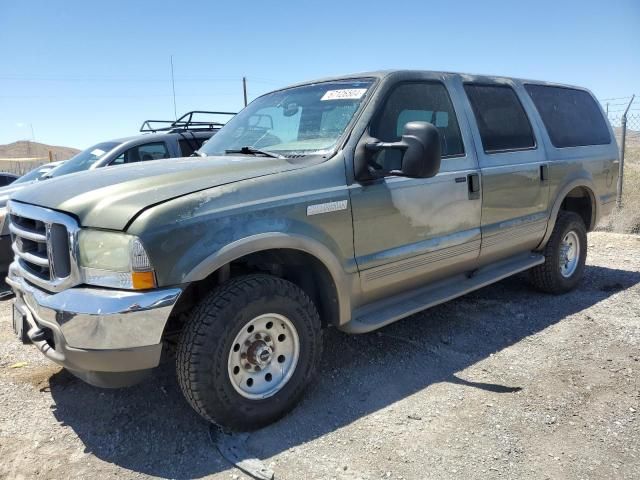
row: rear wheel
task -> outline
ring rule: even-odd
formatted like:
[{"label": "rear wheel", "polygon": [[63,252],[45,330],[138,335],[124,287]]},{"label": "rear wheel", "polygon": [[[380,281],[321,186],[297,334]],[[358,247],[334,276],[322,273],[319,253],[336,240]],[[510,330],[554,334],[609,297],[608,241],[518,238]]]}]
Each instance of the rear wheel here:
[{"label": "rear wheel", "polygon": [[305,388],[314,377],[320,360],[322,344],[321,325],[317,310],[307,295],[293,283],[268,275],[249,275],[230,280],[203,299],[195,309],[182,334],[177,353],[177,369],[180,385],[185,396],[194,409],[209,421],[233,429],[249,430],[271,423],[289,411],[299,400]]},{"label": "rear wheel", "polygon": [[543,251],[545,258],[545,263],[530,270],[530,278],[535,287],[545,292],[557,294],[568,292],[576,286],[583,276],[587,250],[587,241],[586,228],[582,219],[577,213],[561,211],[558,215],[554,229],[548,242]]}]

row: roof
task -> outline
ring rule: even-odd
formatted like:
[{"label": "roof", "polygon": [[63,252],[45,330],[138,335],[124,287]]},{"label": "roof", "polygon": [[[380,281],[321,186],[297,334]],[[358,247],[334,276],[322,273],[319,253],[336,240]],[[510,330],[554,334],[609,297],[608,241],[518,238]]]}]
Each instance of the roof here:
[{"label": "roof", "polygon": [[141,143],[146,143],[150,140],[156,140],[160,141],[172,136],[180,135],[181,134],[190,138],[192,133],[195,137],[203,137],[210,138],[217,130],[193,130],[195,131],[173,132],[167,132],[149,133],[136,135],[127,137],[123,137],[110,140],[110,141],[122,143],[137,143],[138,141]]},{"label": "roof", "polygon": [[525,83],[531,83],[574,88],[585,89],[582,87],[554,82],[513,77],[482,74],[475,74],[459,72],[423,70],[402,69],[382,70],[363,72],[317,79],[309,81],[300,82],[277,90],[282,90],[294,87],[332,81],[348,80],[366,78],[373,78],[380,79],[392,76],[402,76],[414,74],[428,74],[436,76],[459,76],[466,80],[499,82],[514,81]]}]

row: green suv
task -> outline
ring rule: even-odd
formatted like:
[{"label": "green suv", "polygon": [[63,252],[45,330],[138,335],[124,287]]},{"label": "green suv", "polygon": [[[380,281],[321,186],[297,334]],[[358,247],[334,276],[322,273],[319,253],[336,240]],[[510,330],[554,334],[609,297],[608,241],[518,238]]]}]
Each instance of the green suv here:
[{"label": "green suv", "polygon": [[323,329],[331,326],[350,333],[367,332],[527,269],[536,288],[558,295],[573,288],[583,275],[587,247],[586,234],[613,208],[619,156],[613,133],[596,101],[588,90],[543,82],[438,72],[389,71],[326,79],[292,86],[258,97],[196,152],[203,158],[186,158],[170,162],[153,161],[61,177],[18,192],[8,204],[15,256],[7,280],[15,291],[14,328],[19,337],[90,384],[114,387],[135,383],[158,364],[166,339],[177,338],[176,366],[180,385],[189,403],[207,420],[236,429],[256,428],[275,420],[293,407],[319,368]]}]

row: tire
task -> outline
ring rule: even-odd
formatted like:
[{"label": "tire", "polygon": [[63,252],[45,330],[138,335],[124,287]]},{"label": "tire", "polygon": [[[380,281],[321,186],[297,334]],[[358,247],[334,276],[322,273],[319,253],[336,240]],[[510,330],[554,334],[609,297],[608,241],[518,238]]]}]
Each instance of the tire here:
[{"label": "tire", "polygon": [[[583,276],[587,250],[587,237],[585,224],[579,215],[572,212],[560,211],[550,238],[543,251],[545,263],[530,269],[530,280],[536,288],[546,293],[559,294],[565,293],[575,288]],[[577,245],[578,250],[573,257],[575,261],[575,265],[571,262],[565,262],[562,256],[563,244],[566,240]]]},{"label": "tire", "polygon": [[[234,278],[214,290],[195,307],[178,343],[176,362],[178,380],[184,395],[193,408],[208,421],[233,430],[252,430],[266,425],[280,418],[292,409],[300,399],[306,387],[316,376],[322,352],[322,332],[320,319],[316,307],[305,293],[293,283],[270,275],[256,274]],[[267,377],[268,372],[273,372],[272,378]]]}]

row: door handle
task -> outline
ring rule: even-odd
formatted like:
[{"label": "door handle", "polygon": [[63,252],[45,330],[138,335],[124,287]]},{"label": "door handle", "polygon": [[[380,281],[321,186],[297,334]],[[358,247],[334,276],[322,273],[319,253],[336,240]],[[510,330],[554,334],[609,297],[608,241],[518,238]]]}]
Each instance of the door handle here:
[{"label": "door handle", "polygon": [[478,173],[468,174],[468,197],[470,200],[479,199],[480,197],[480,178]]},{"label": "door handle", "polygon": [[542,165],[540,165],[540,181],[543,182],[547,181],[549,177],[548,170],[548,165],[544,164]]}]

